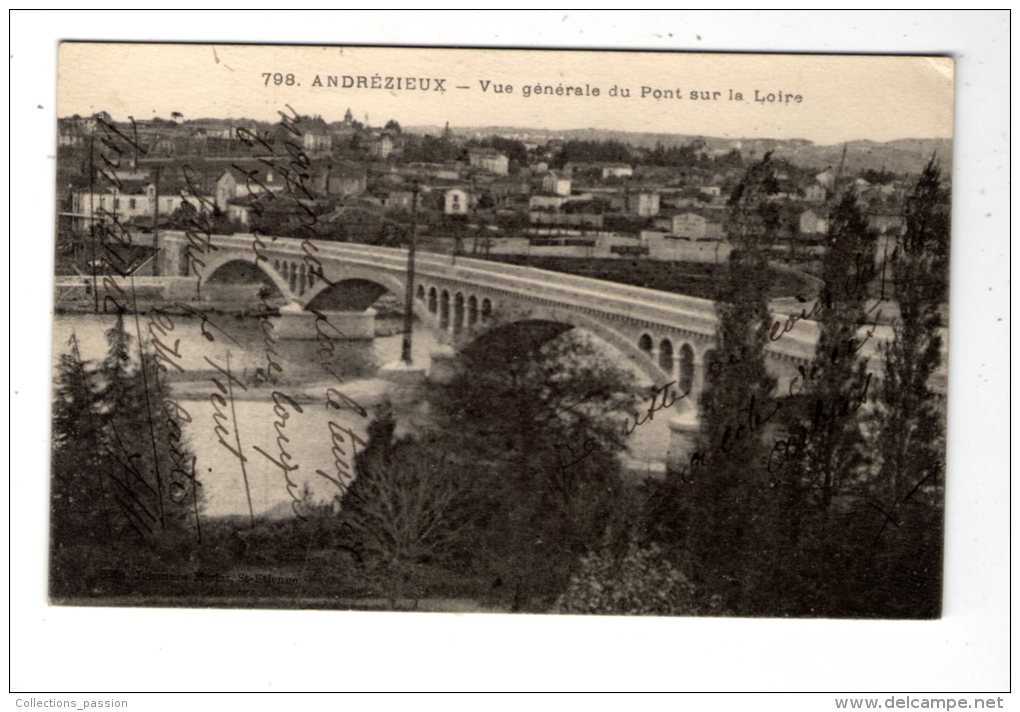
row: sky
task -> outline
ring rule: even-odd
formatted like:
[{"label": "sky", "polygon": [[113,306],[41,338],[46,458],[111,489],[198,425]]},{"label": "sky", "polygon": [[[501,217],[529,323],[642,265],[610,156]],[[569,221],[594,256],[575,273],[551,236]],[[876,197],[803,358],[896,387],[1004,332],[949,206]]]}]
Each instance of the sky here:
[{"label": "sky", "polygon": [[[595,51],[286,46],[282,45],[118,44],[63,42],[58,55],[58,116],[87,115],[105,109],[116,119],[166,117],[176,110],[188,118],[249,118],[273,121],[287,104],[300,114],[320,115],[328,121],[341,119],[348,106],[358,120],[379,126],[392,118],[404,125],[496,126],[550,129],[597,129],[739,138],[802,138],[824,145],[859,139],[952,138],[953,129],[953,62],[951,58],[865,55],[806,55]],[[416,79],[413,89],[406,88],[406,77],[429,79],[426,91]]]}]

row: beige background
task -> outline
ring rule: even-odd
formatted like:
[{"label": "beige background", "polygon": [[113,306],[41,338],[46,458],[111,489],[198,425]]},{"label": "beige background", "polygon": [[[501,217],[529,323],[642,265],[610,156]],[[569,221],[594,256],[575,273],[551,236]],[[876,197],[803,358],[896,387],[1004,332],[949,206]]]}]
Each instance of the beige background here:
[{"label": "beige background", "polygon": [[[287,103],[303,114],[321,114],[327,121],[338,120],[349,106],[357,118],[379,126],[392,117],[403,125],[504,126],[556,129],[593,128],[744,138],[802,138],[825,144],[857,139],[944,138],[952,137],[953,59],[946,57],[808,55],[350,47],[65,43],[59,49],[58,116],[108,111],[115,119],[166,117],[177,110],[187,117],[277,119],[276,111]],[[342,75],[446,77],[446,93],[312,87],[315,76]],[[600,97],[522,96],[523,85],[598,85]],[[801,104],[760,104],[750,100],[756,89],[762,93],[785,92],[803,95]],[[639,98],[641,86],[683,90],[683,100]],[[293,73],[300,86],[266,86],[262,72]],[[513,94],[482,93],[480,80],[513,85]],[[723,92],[720,101],[691,101],[691,90]],[[610,97],[607,91],[615,85],[632,89],[630,99]],[[744,92],[745,102],[727,101],[728,89]]]}]

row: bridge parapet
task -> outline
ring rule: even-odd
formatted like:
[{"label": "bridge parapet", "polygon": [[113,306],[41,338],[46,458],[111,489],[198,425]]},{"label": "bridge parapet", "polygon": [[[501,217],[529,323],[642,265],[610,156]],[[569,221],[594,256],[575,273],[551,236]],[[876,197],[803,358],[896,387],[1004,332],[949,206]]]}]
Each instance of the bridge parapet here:
[{"label": "bridge parapet", "polygon": [[[492,300],[514,301],[525,307],[529,305],[582,315],[589,321],[596,320],[627,333],[649,333],[656,347],[664,334],[678,334],[699,342],[698,362],[715,337],[717,321],[715,306],[711,300],[523,266],[464,257],[418,252],[416,256],[416,277],[420,284],[433,284],[448,292],[451,302],[456,293],[492,296]],[[271,273],[274,259],[309,266],[321,262],[328,280],[341,280],[350,275],[376,275],[382,285],[402,293],[407,267],[407,250],[359,244],[317,241],[314,245],[302,239],[258,237],[248,234],[208,236],[208,249],[203,255],[208,275],[231,258],[254,262],[257,245],[270,264],[261,266]],[[818,323],[799,318],[790,330],[768,344],[769,357],[781,371],[794,372],[797,366],[812,362],[818,335]],[[861,354],[879,365],[879,345],[891,336],[891,329],[864,326],[859,333],[864,342]],[[321,281],[301,294],[285,293],[291,301],[305,306],[330,285]],[[161,236],[167,248],[180,252],[190,241],[185,233],[167,231]],[[773,320],[786,323],[789,314],[774,313]],[[278,284],[285,284],[277,273],[274,277]],[[940,381],[944,385],[944,367]]]}]

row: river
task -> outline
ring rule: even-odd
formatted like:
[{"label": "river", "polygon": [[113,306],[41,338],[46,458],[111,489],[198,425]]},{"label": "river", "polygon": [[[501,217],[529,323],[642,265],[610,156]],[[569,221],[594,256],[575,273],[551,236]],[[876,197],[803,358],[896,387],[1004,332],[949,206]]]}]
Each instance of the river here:
[{"label": "river", "polygon": [[[267,342],[259,318],[210,313],[206,319],[176,315],[159,319],[166,334],[161,340],[180,354],[172,360],[184,370],[170,369],[172,396],[191,417],[183,435],[197,459],[196,471],[201,482],[207,516],[248,515],[248,493],[255,516],[291,517],[291,499],[307,482],[316,500],[331,500],[339,490],[315,471],[320,470],[334,477],[338,471],[331,422],[363,440],[374,409],[387,394],[395,395],[395,384],[378,377],[379,367],[399,361],[402,340],[398,317],[376,318],[377,330],[393,335],[377,336],[373,341],[328,341],[328,349],[318,340]],[[116,321],[111,315],[59,314],[54,319],[54,363],[68,348],[67,343],[73,332],[84,359],[99,362],[106,353],[105,333]],[[662,415],[636,429],[630,439],[631,456],[625,457],[625,468],[636,476],[660,474],[669,438],[668,419]],[[226,383],[222,373],[229,355],[231,373],[248,388],[233,387],[234,408],[241,451],[248,455],[243,470],[237,457],[221,443],[216,432],[216,414],[230,432],[224,439],[235,442],[228,411],[214,402],[221,392],[214,379]],[[412,358],[415,366],[430,367],[430,355],[440,344],[441,335],[421,323],[414,324]],[[427,411],[397,399],[398,434],[427,420]],[[369,412],[366,418],[349,408],[340,410],[327,404],[327,389],[351,399]],[[148,342],[151,317],[141,314],[137,326],[131,316],[126,325],[137,349],[137,329]],[[269,348],[275,351],[271,359],[278,364],[276,386],[259,383],[258,370],[267,371]],[[292,471],[286,472],[269,458],[281,461],[281,445],[288,455]]]},{"label": "river", "polygon": [[[249,491],[254,515],[289,516],[291,499],[286,478],[288,474],[297,491],[307,482],[317,500],[331,499],[339,490],[315,471],[319,469],[332,476],[337,472],[330,421],[364,439],[368,420],[349,408],[341,410],[327,406],[327,389],[333,388],[368,411],[371,418],[374,408],[393,384],[376,377],[380,366],[399,360],[402,335],[379,336],[372,341],[330,341],[327,350],[316,340],[266,342],[258,318],[216,314],[204,321],[188,316],[160,317],[167,335],[161,340],[171,346],[179,339],[177,363],[185,370],[170,369],[172,396],[192,417],[183,434],[197,459],[196,469],[203,490],[206,516],[247,515]],[[54,319],[54,363],[68,348],[67,343],[73,332],[84,359],[98,362],[106,353],[105,331],[116,322],[113,316],[89,314],[59,314]],[[248,454],[243,473],[238,458],[220,443],[215,432],[217,407],[210,396],[221,392],[211,378],[227,381],[212,364],[224,367],[229,353],[231,371],[248,388],[232,387],[241,451]],[[426,327],[415,324],[412,356],[416,366],[429,367],[429,354],[438,346],[437,335]],[[256,370],[267,370],[267,350],[275,349],[277,386],[257,385]],[[296,468],[287,474],[256,447],[279,461],[281,444],[289,454],[288,463]],[[400,320],[378,318],[377,325],[387,332],[395,332]],[[137,326],[148,341],[149,316],[141,314]],[[136,326],[132,317],[125,323],[137,349]],[[278,396],[274,402],[274,389],[294,402]],[[276,422],[284,422],[278,432]],[[288,440],[277,440],[280,433]],[[233,430],[226,439],[232,442]]]}]

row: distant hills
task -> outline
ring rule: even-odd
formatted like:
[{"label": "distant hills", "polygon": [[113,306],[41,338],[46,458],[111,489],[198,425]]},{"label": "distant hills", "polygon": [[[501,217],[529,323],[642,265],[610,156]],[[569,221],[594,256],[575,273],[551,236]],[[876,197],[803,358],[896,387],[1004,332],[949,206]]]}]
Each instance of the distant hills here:
[{"label": "distant hills", "polygon": [[[771,149],[777,157],[785,157],[799,165],[821,169],[839,164],[844,144],[818,145],[803,139],[738,139],[682,134],[648,133],[598,129],[555,130],[497,126],[450,127],[450,132],[461,137],[480,138],[497,135],[529,142],[543,143],[551,139],[600,141],[615,140],[640,148],[651,148],[660,143],[666,146],[687,144],[697,140],[703,141],[709,149],[723,149],[738,146],[745,159],[761,155]],[[887,142],[860,140],[847,142],[847,169],[855,173],[867,169],[879,170],[883,169],[897,173],[918,173],[933,153],[938,155],[945,171],[952,170],[952,139],[901,139]],[[404,126],[407,133],[438,135],[444,130],[439,125]]]}]

